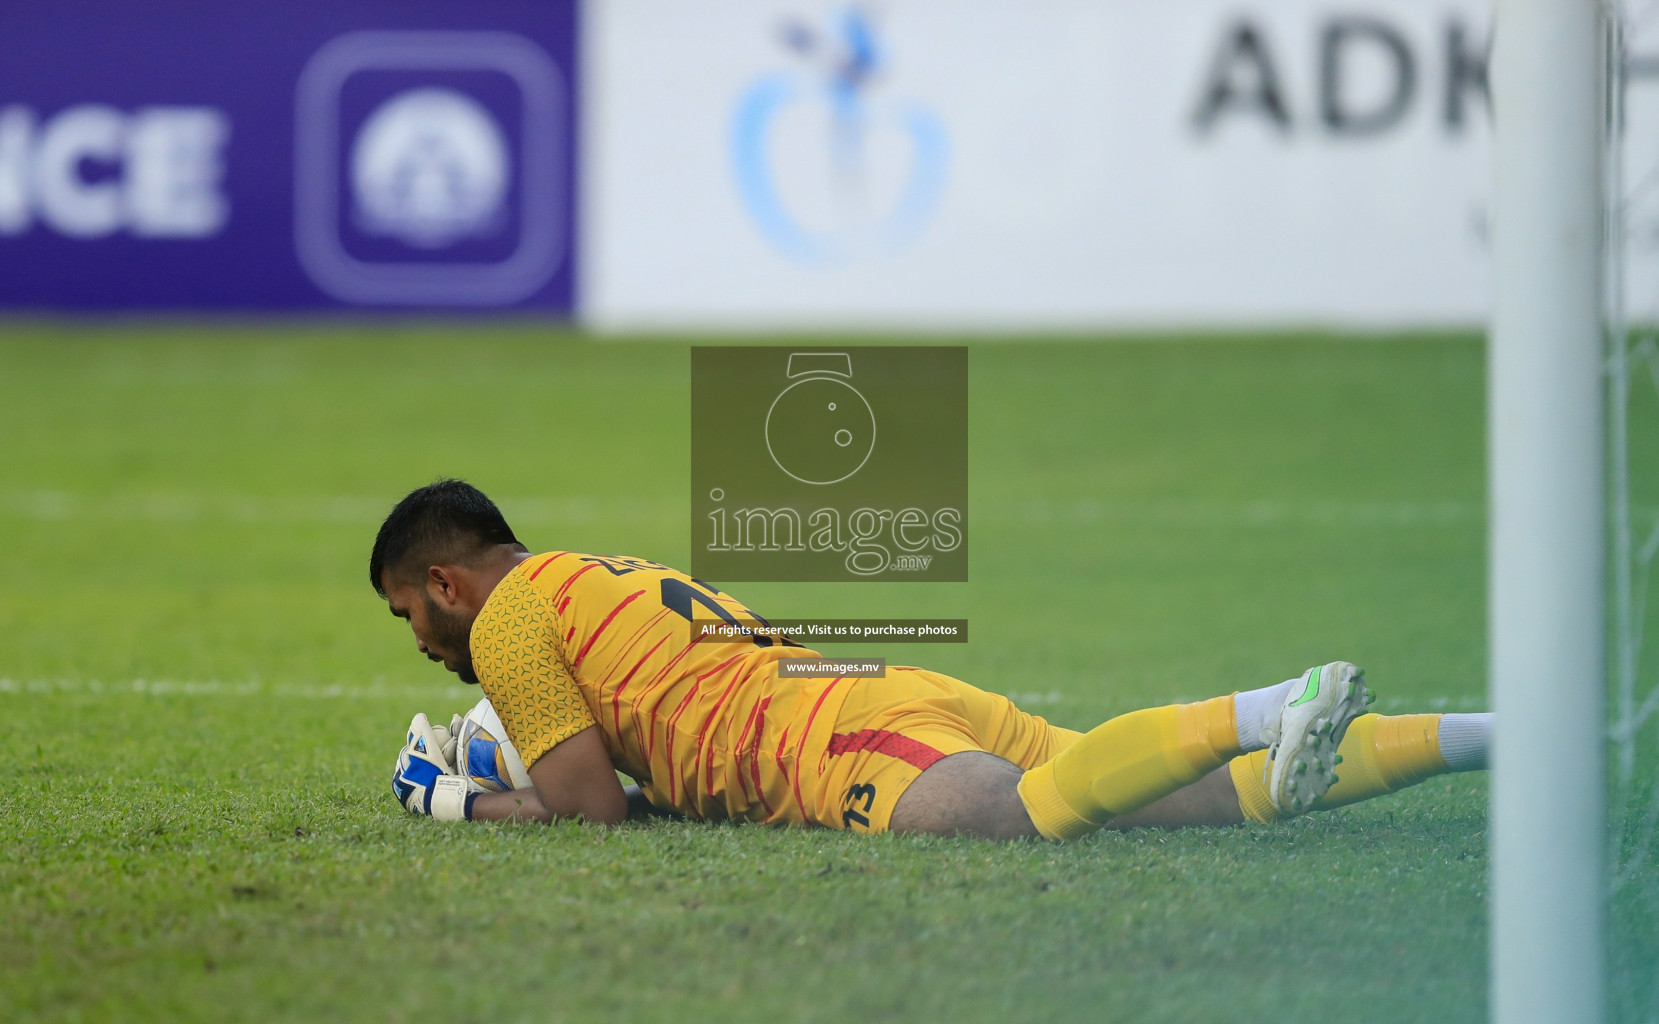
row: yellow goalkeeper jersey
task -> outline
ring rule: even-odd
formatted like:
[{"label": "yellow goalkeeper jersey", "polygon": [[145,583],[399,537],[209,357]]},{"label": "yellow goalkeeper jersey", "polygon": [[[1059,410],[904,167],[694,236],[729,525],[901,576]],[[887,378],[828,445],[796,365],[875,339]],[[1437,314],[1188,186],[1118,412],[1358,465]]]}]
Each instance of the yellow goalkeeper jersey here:
[{"label": "yellow goalkeeper jersey", "polygon": [[561,741],[597,725],[615,768],[635,779],[655,805],[699,818],[742,817],[765,822],[806,821],[796,762],[802,751],[822,748],[847,692],[836,680],[779,680],[774,663],[782,656],[816,656],[816,652],[780,642],[743,639],[692,642],[692,619],[754,620],[759,617],[729,596],[665,565],[643,559],[552,551],[527,558],[497,585],[471,628],[474,672],[527,766]]}]

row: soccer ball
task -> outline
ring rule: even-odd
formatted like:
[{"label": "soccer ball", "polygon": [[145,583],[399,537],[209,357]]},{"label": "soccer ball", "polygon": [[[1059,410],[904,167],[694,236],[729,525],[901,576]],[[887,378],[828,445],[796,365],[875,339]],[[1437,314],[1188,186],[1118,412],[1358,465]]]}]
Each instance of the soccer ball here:
[{"label": "soccer ball", "polygon": [[524,764],[493,707],[487,699],[482,699],[461,719],[457,733],[454,764],[458,774],[469,777],[472,782],[486,790],[495,791],[530,788],[532,784]]}]

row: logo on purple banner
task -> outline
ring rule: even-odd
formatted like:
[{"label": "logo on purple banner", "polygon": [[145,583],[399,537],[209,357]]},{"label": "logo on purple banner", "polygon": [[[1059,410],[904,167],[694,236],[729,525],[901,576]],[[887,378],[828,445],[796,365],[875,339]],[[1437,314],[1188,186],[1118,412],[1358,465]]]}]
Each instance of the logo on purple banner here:
[{"label": "logo on purple banner", "polygon": [[300,78],[296,99],[295,244],[302,265],[315,285],[336,298],[358,303],[495,305],[518,301],[542,288],[558,268],[567,248],[559,151],[565,132],[566,87],[548,54],[521,36],[496,32],[356,32],[337,38],[317,53]]},{"label": "logo on purple banner", "polygon": [[343,0],[327,5],[204,4],[196,0],[150,0],[142,5],[113,5],[104,0],[57,0],[51,5],[0,5],[0,30],[9,57],[0,63],[0,267],[0,307],[63,309],[171,309],[508,308],[565,314],[571,310],[577,65],[576,1]]}]

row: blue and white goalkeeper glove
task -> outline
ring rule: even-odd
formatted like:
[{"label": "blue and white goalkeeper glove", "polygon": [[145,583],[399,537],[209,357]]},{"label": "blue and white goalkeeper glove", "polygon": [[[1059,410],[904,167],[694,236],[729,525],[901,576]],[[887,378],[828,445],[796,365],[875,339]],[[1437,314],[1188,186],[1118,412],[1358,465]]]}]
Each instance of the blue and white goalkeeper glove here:
[{"label": "blue and white goalkeeper glove", "polygon": [[455,740],[448,729],[432,725],[424,713],[415,715],[409,726],[407,741],[398,756],[392,782],[393,794],[410,813],[428,815],[443,822],[470,819],[473,802],[482,788],[468,778],[457,774],[451,766],[454,754]]},{"label": "blue and white goalkeeper glove", "polygon": [[484,697],[464,717],[456,716],[451,722],[450,733],[457,745],[449,760],[458,775],[469,778],[479,789],[498,791],[530,788],[532,784],[525,767],[489,699]]}]

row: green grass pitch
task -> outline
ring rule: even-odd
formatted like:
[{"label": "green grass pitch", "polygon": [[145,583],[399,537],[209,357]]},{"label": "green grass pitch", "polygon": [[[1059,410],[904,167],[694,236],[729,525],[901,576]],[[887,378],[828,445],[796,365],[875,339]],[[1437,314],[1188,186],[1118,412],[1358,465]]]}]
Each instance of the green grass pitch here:
[{"label": "green grass pitch", "polygon": [[[462,475],[495,496],[530,547],[622,552],[687,565],[688,354],[684,342],[587,339],[531,327],[66,327],[11,324],[0,339],[0,521],[8,580],[0,599],[0,1019],[8,1021],[550,1021],[1483,1020],[1486,1008],[1486,778],[1448,777],[1382,801],[1272,827],[1106,834],[1069,847],[636,821],[618,828],[446,825],[406,815],[389,796],[389,769],[410,714],[449,715],[477,697],[423,659],[366,584],[366,556],[381,515],[406,491],[439,475]],[[972,643],[872,651],[958,675],[1077,729],[1134,707],[1264,685],[1339,656],[1366,665],[1382,711],[1483,709],[1483,355],[1474,337],[1337,339],[1310,337],[973,343],[970,584],[736,585],[730,589],[766,615],[967,617]]]}]

